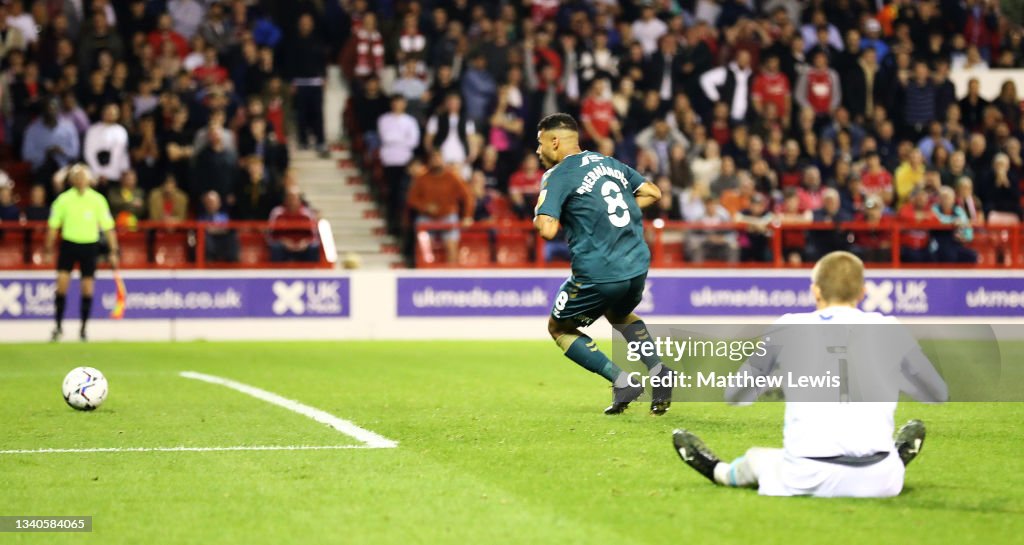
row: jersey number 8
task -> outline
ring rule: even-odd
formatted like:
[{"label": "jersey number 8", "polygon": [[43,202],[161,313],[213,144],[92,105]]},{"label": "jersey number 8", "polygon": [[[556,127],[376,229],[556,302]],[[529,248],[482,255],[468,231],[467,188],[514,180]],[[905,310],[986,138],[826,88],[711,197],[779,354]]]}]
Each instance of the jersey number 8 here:
[{"label": "jersey number 8", "polygon": [[[601,188],[601,193],[608,206],[608,213],[609,221],[615,226],[621,228],[630,224],[630,213],[622,192],[617,183],[609,180],[604,183]],[[622,214],[617,213],[621,208]]]}]

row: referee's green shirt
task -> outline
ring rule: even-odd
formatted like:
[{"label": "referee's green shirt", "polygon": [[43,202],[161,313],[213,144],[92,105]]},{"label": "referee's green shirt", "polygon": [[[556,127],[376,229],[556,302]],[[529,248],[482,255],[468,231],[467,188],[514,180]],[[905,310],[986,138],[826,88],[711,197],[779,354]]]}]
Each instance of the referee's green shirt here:
[{"label": "referee's green shirt", "polygon": [[72,188],[59,195],[52,205],[48,225],[54,229],[61,229],[62,238],[70,242],[81,244],[97,243],[99,239],[100,231],[105,231],[113,228],[115,224],[111,214],[107,200],[98,192],[90,188],[81,194],[76,188]]}]

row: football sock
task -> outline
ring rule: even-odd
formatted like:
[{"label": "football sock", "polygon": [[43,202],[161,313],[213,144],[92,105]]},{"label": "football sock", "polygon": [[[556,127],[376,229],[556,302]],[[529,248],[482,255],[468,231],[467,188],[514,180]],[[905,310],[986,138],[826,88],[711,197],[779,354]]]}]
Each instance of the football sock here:
[{"label": "football sock", "polygon": [[592,372],[599,374],[611,382],[615,382],[623,371],[616,365],[602,352],[597,347],[595,341],[589,337],[584,335],[567,334],[559,337],[555,342],[563,349],[566,356],[579,365]]},{"label": "football sock", "polygon": [[[627,342],[637,342],[642,343],[651,341],[646,325],[640,318],[632,313],[627,319],[628,323],[624,325],[616,325],[614,326],[623,336]],[[651,373],[652,377],[662,369],[658,366],[662,363],[660,357],[654,354],[648,356],[640,353],[641,360]]]},{"label": "football sock", "polygon": [[81,321],[81,327],[84,332],[86,324],[90,315],[93,298],[92,296],[82,296],[81,299],[80,315]]},{"label": "football sock", "polygon": [[66,301],[66,294],[57,294],[55,300],[55,314],[56,326],[58,330],[62,330],[62,323],[65,311]]},{"label": "football sock", "polygon": [[714,469],[714,474],[715,482],[724,486],[739,487],[744,487],[756,485],[757,481],[745,457],[739,457],[731,463],[719,462]]},{"label": "football sock", "polygon": [[714,469],[714,478],[717,483],[725,486],[738,487],[756,487],[759,481],[759,475],[765,471],[769,471],[773,464],[777,463],[779,453],[777,449],[755,447],[749,449],[744,455],[729,463],[720,462]]}]

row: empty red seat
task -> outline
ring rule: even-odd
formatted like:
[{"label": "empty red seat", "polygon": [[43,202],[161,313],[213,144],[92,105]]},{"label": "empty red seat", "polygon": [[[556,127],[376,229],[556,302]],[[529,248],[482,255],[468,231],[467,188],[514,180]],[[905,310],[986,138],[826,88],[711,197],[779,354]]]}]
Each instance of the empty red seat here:
[{"label": "empty red seat", "polygon": [[120,253],[120,265],[126,268],[145,268],[148,264],[148,257],[146,237],[146,233],[138,232],[127,232],[118,234]]},{"label": "empty red seat", "polygon": [[19,268],[24,265],[24,233],[20,230],[9,230],[0,234],[0,269],[11,268]]},{"label": "empty red seat", "polygon": [[186,265],[190,262],[189,258],[191,237],[189,233],[181,232],[160,232],[158,231],[155,236],[154,251],[154,261],[157,266],[164,267],[176,267]]},{"label": "empty red seat", "polygon": [[266,239],[261,232],[252,232],[246,233],[244,232],[239,234],[239,260],[242,265],[253,265],[269,262],[269,249]]},{"label": "empty red seat", "polygon": [[524,233],[504,233],[497,235],[497,243],[496,262],[502,265],[508,265],[525,266],[529,264],[531,260],[531,254],[530,237]]},{"label": "empty red seat", "polygon": [[460,239],[458,261],[461,266],[486,266],[491,264],[491,251],[489,235],[485,232],[463,232]]}]

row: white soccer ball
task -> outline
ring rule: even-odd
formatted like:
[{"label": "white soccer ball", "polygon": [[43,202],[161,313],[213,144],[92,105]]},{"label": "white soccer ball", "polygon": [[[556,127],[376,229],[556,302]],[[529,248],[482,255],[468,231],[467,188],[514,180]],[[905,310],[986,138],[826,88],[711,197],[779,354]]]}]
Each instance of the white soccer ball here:
[{"label": "white soccer ball", "polygon": [[69,372],[64,379],[62,390],[64,399],[68,405],[77,410],[90,411],[95,409],[101,405],[108,395],[108,382],[103,373],[93,367],[78,367]]}]

